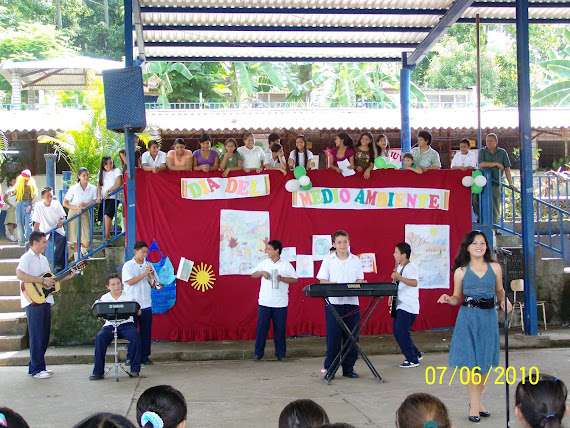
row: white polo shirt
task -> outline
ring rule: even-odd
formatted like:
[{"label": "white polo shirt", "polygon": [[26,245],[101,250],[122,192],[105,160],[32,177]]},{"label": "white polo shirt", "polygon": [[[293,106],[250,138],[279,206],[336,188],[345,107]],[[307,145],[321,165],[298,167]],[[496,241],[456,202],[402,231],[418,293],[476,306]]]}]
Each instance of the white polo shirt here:
[{"label": "white polo shirt", "polygon": [[141,157],[141,163],[144,167],[145,163],[148,167],[156,168],[154,167],[160,167],[164,164],[166,164],[166,153],[163,153],[165,152],[159,150],[155,159],[153,159],[149,151],[144,152]]},{"label": "white polo shirt", "polygon": [[122,270],[122,279],[124,287],[124,291],[131,295],[138,302],[142,309],[151,308],[151,287],[147,276],[137,283],[130,285],[126,282],[140,275],[146,270],[147,262],[143,262],[142,264],[138,264],[134,258],[124,263]]},{"label": "white polo shirt", "polygon": [[[418,280],[418,285],[415,287],[409,286],[400,281],[398,287],[397,308],[405,311],[411,314],[419,314],[420,306],[419,301],[419,272],[417,266],[410,262],[404,266],[404,270],[401,274],[404,278]],[[398,273],[402,271],[402,267],[399,265],[397,269]]]},{"label": "white polo shirt", "polygon": [[[101,188],[101,197],[103,198],[106,192],[115,185],[116,181],[118,177],[122,176],[122,172],[119,168],[115,168],[110,171],[103,170],[103,184]],[[117,194],[115,194],[111,196],[110,195],[110,199],[115,199]],[[101,170],[98,174],[98,183],[100,178]]]},{"label": "white polo shirt", "polygon": [[[309,160],[313,159],[314,156],[312,152],[308,150],[305,150],[305,152],[299,152],[299,165],[293,165],[296,166],[301,166],[306,167],[306,164],[305,155],[307,155],[307,159]],[[294,162],[296,158],[295,152],[296,154],[296,150],[294,150],[290,152],[289,159],[293,159]]]},{"label": "white polo shirt", "polygon": [[274,159],[272,155],[272,152],[265,154],[265,158],[264,163],[265,166],[275,167],[279,168],[282,167],[281,162],[280,164],[281,161],[286,165],[284,156],[279,157]]},{"label": "white polo shirt", "polygon": [[[327,280],[336,283],[353,283],[364,278],[360,259],[356,256],[350,253],[348,254],[348,258],[344,260],[339,259],[335,252],[323,260],[321,266],[317,275],[317,279],[322,280]],[[359,300],[357,296],[353,297],[330,297],[329,300],[333,305],[359,305]]]},{"label": "white polo shirt", "polygon": [[[47,258],[42,254],[36,255],[31,248],[21,256],[17,269],[27,274],[34,276],[41,276],[45,273],[51,271]],[[25,308],[31,304],[25,297],[21,289],[20,288],[21,308]],[[53,306],[54,302],[53,295],[50,294],[46,300],[46,302]]]},{"label": "white polo shirt", "polygon": [[[46,206],[42,199],[34,204],[34,208],[31,221],[39,223],[39,230],[45,233],[55,227],[60,220],[66,217],[66,214],[60,202],[56,200],[52,200],[50,206]],[[65,235],[64,227],[60,227],[55,231],[61,235]]]},{"label": "white polo shirt", "polygon": [[[110,292],[107,293],[100,298],[97,302],[128,302],[137,301],[134,297],[127,292],[123,291],[117,300],[113,298]],[[120,320],[119,325],[130,322],[134,322],[134,321],[132,316],[125,320]],[[105,326],[113,325],[112,322],[107,320],[104,325]]]},{"label": "white polo shirt", "polygon": [[261,167],[261,162],[264,158],[264,153],[261,147],[255,145],[251,150],[244,146],[242,146],[237,149],[237,151],[242,158],[242,165],[243,169],[256,169]]},{"label": "white polo shirt", "polygon": [[66,194],[64,199],[70,202],[70,204],[75,206],[81,203],[91,204],[95,200],[97,199],[97,190],[95,186],[89,183],[84,190],[79,183],[74,184],[76,185],[71,186]]},{"label": "white polo shirt", "polygon": [[[279,289],[273,289],[271,279],[265,279],[262,275],[258,302],[259,305],[273,308],[288,307],[288,298],[289,284],[282,281],[279,282]],[[290,263],[280,258],[275,264],[269,257],[259,263],[254,270],[254,272],[266,272],[271,275],[273,269],[277,269],[280,276],[284,277],[297,278],[296,271]]]},{"label": "white polo shirt", "polygon": [[476,153],[470,151],[465,155],[458,151],[452,159],[451,168],[458,167],[470,167],[477,168],[478,164],[478,157]]}]

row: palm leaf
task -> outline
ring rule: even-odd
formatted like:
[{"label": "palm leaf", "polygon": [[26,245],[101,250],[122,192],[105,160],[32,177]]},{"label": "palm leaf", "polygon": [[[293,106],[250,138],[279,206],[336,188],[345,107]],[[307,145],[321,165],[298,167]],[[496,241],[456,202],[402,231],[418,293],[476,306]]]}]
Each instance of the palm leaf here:
[{"label": "palm leaf", "polygon": [[170,64],[169,69],[177,72],[183,76],[187,79],[190,80],[192,79],[192,75],[191,73],[184,63],[178,62]]},{"label": "palm leaf", "polygon": [[348,79],[343,79],[339,82],[338,89],[338,99],[341,106],[346,107],[354,107],[356,103],[356,96],[351,83]]},{"label": "palm leaf", "polygon": [[336,88],[336,75],[332,75],[322,82],[315,90],[315,105],[323,107],[330,106],[334,99],[335,92]]},{"label": "palm leaf", "polygon": [[255,88],[248,69],[245,63],[237,62],[233,64],[235,67],[237,80],[241,88],[250,96],[254,96],[255,92]]},{"label": "palm leaf", "polygon": [[277,73],[276,69],[272,64],[267,62],[264,62],[260,64],[261,71],[262,70],[273,85],[279,89],[283,89],[284,85],[281,76]]},{"label": "palm leaf", "polygon": [[561,106],[568,105],[568,98],[570,95],[570,80],[566,80],[558,82],[552,84],[538,92],[532,97],[534,101],[533,106]]}]

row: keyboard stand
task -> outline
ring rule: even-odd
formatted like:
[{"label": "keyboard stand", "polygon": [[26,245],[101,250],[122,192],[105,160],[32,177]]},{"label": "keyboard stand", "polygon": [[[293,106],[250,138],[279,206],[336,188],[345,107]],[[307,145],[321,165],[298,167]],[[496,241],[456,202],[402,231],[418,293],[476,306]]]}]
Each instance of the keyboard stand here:
[{"label": "keyboard stand", "polygon": [[359,335],[376,309],[380,300],[384,296],[374,296],[362,314],[361,322],[351,331],[336,310],[334,306],[330,301],[328,297],[323,297],[325,303],[329,308],[338,323],[348,336],[348,340],[345,341],[341,349],[333,361],[323,379],[329,385],[332,379],[347,356],[351,346],[355,346],[359,354],[365,362],[377,380],[383,383],[385,383],[373,365],[360,346],[357,340]]}]

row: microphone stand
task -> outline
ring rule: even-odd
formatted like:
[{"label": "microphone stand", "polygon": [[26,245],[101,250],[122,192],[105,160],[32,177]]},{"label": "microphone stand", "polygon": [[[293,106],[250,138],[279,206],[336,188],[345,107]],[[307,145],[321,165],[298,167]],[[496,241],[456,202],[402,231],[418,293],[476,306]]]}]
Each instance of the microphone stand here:
[{"label": "microphone stand", "polygon": [[[505,342],[505,370],[507,370],[509,366],[508,341],[509,321],[508,317],[507,304],[507,271],[508,257],[512,256],[512,252],[505,248],[497,248],[497,254],[502,254],[503,270],[503,284],[505,296],[504,305],[504,320]],[[509,428],[510,426],[510,418],[509,387],[509,383],[505,381],[506,389],[506,427]]]}]

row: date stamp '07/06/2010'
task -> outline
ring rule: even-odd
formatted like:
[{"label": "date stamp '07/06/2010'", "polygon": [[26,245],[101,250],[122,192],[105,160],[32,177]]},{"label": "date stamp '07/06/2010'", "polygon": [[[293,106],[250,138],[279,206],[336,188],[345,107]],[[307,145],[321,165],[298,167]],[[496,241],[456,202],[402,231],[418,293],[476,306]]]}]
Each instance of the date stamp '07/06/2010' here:
[{"label": "date stamp '07/06/2010'", "polygon": [[428,366],[425,371],[425,376],[426,384],[431,385],[437,384],[440,385],[446,384],[450,385],[455,381],[461,383],[462,385],[473,384],[477,385],[482,383],[485,385],[489,382],[498,385],[503,385],[506,383],[513,386],[519,380],[524,383],[527,382],[534,385],[539,382],[539,370],[535,365],[529,368],[523,367],[518,369],[511,366],[505,368],[501,366],[492,366],[488,372],[482,374],[480,367],[451,367],[440,366],[438,367]]}]

